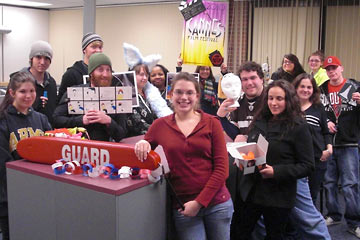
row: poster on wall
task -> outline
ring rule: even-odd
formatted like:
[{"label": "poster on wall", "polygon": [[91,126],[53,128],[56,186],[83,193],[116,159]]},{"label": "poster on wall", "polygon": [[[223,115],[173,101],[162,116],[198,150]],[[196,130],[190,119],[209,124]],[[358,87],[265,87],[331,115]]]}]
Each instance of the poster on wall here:
[{"label": "poster on wall", "polygon": [[204,0],[201,2],[205,5],[206,10],[184,22],[181,55],[183,59],[183,63],[188,64],[206,66],[220,66],[223,62],[226,25],[226,21],[228,9],[228,2],[213,2]]}]

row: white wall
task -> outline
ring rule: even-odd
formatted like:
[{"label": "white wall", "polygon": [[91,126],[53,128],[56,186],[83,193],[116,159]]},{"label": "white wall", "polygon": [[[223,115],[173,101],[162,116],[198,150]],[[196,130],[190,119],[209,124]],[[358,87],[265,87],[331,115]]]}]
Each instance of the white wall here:
[{"label": "white wall", "polygon": [[[40,10],[25,8],[10,7],[6,6],[1,6],[3,13],[3,24],[13,30],[8,34],[3,34],[3,65],[1,62],[0,66],[4,65],[4,69],[1,69],[3,73],[1,81],[7,82],[9,74],[29,65],[29,54],[31,45],[34,41],[41,40],[48,41],[49,31],[49,11],[45,10]],[[2,61],[1,57],[0,61]]]}]

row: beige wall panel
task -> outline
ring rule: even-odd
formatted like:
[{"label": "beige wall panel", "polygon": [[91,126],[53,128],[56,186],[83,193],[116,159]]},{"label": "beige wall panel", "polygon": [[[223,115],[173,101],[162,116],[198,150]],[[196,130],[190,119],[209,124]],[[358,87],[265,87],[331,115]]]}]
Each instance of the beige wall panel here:
[{"label": "beige wall panel", "polygon": [[318,33],[319,25],[319,7],[300,7],[288,8],[255,8],[254,15],[254,31],[253,60],[260,63],[265,63],[268,56],[269,60],[270,68],[271,73],[275,71],[280,67],[283,56],[288,53],[292,53],[298,56],[301,63],[306,67],[307,63],[307,58],[310,53],[317,50],[319,37]]},{"label": "beige wall panel", "polygon": [[50,11],[49,28],[49,40],[54,50],[54,54],[52,63],[50,71],[52,76],[54,77],[58,84],[60,84],[62,75],[68,67],[72,66],[75,61],[82,59],[83,56],[81,48],[81,42],[83,34],[83,20],[82,9],[70,10],[60,10]]},{"label": "beige wall panel", "polygon": [[359,66],[360,60],[360,26],[360,6],[343,6],[339,7],[327,7],[326,32],[326,40],[325,51],[326,55],[334,55],[338,57],[341,61],[344,67],[344,77],[348,78],[350,77],[355,79],[360,80],[360,70]]},{"label": "beige wall panel", "polygon": [[[114,71],[127,71],[128,68],[124,60],[122,43],[125,42],[132,44],[139,48],[141,52],[144,56],[157,53],[161,55],[162,59],[158,62],[168,68],[171,72],[175,72],[176,61],[181,49],[181,40],[184,20],[178,9],[178,3],[168,3],[170,4],[131,6],[105,7],[96,9],[96,32],[101,35],[104,41],[104,53],[111,57]],[[50,11],[50,42],[56,51],[51,72],[59,84],[62,76],[67,67],[71,66],[75,61],[82,58],[81,46],[82,32],[82,9],[74,10]],[[182,70],[193,72],[196,66],[188,65],[184,65]],[[219,68],[214,69],[215,74],[219,75]]]}]

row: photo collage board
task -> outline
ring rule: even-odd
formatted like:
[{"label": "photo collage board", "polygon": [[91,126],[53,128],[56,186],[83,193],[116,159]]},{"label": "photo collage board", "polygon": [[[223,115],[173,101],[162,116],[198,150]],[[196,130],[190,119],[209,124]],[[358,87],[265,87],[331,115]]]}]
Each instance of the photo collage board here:
[{"label": "photo collage board", "polygon": [[[88,87],[84,86],[70,87],[67,88],[68,104],[68,114],[84,114],[91,110],[102,110],[107,114],[128,113],[132,113],[132,108],[139,106],[137,95],[137,90],[135,78],[135,71],[127,72],[113,73],[113,79],[112,84],[116,86],[106,87]],[[88,81],[88,76],[84,76],[84,81]]]}]

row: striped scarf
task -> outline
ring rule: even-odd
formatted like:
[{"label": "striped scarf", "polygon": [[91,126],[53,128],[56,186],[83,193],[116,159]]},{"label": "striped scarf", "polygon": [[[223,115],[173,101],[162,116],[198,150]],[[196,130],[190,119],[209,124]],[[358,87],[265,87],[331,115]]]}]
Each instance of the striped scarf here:
[{"label": "striped scarf", "polygon": [[211,103],[212,106],[215,106],[217,103],[216,94],[215,94],[212,80],[208,79],[201,79],[201,83],[203,87],[204,91],[204,100],[205,100]]}]

